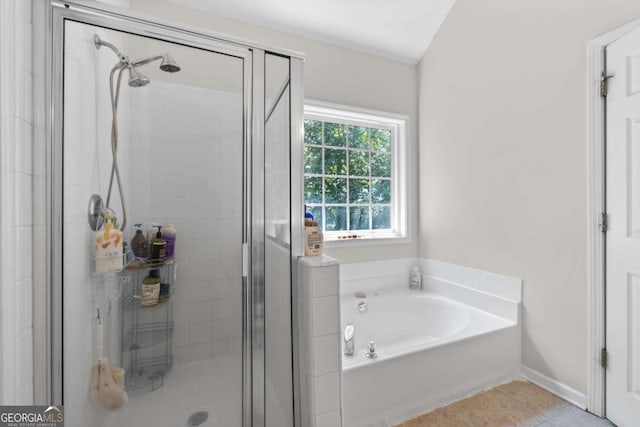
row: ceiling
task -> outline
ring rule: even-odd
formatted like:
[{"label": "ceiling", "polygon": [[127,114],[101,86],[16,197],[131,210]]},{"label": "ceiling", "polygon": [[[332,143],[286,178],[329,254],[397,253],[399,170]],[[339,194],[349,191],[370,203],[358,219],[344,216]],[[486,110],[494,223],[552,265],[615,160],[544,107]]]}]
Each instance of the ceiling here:
[{"label": "ceiling", "polygon": [[174,3],[247,22],[297,34],[404,62],[415,64],[419,61],[440,27],[455,0],[323,0],[319,1],[303,0],[168,0]]}]

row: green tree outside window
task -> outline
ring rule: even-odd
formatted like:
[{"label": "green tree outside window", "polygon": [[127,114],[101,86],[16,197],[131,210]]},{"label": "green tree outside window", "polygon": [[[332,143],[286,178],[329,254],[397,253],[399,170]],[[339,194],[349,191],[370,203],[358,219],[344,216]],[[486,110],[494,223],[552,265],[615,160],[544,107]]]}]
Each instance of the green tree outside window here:
[{"label": "green tree outside window", "polygon": [[304,200],[308,210],[326,231],[343,231],[382,230],[391,228],[392,174],[392,133],[389,129],[362,126],[348,125],[317,120],[304,120]]}]

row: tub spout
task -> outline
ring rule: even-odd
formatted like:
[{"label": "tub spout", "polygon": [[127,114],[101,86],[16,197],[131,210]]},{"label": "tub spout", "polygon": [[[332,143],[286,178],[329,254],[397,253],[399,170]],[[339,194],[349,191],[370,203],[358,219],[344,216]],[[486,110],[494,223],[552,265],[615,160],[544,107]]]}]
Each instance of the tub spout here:
[{"label": "tub spout", "polygon": [[344,354],[348,356],[353,356],[354,354],[355,343],[354,336],[354,326],[351,324],[347,324],[344,331]]}]

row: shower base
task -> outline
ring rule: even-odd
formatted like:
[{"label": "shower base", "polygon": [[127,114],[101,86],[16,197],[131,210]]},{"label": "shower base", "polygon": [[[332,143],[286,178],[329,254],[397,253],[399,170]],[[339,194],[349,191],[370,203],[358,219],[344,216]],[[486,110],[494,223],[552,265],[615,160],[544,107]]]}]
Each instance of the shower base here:
[{"label": "shower base", "polygon": [[165,378],[163,386],[152,392],[131,395],[128,404],[121,410],[113,414],[114,418],[106,425],[110,427],[129,425],[152,425],[160,427],[184,426],[191,415],[204,410],[208,413],[208,419],[199,426],[208,427],[241,427],[242,396],[239,360],[238,355],[218,357],[214,359],[176,365]]}]

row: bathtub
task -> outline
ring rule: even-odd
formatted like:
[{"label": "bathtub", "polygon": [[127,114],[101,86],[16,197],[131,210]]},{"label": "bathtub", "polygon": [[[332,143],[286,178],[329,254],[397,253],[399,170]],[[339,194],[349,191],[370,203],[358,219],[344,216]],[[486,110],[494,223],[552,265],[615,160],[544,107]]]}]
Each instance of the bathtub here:
[{"label": "bathtub", "polygon": [[[518,374],[520,363],[520,331],[517,309],[514,315],[498,315],[491,302],[482,301],[487,298],[505,299],[438,277],[423,275],[425,290],[412,290],[408,288],[407,274],[402,274],[403,284],[391,277],[388,286],[378,280],[377,286],[363,286],[364,281],[341,281],[340,311],[342,331],[347,324],[354,325],[355,351],[353,356],[345,356],[343,343],[342,370],[342,410],[345,427],[390,426],[481,390],[515,378]],[[376,344],[376,358],[365,358],[371,340]],[[453,299],[449,295],[458,295],[460,299]],[[499,305],[506,301],[493,301]]]}]

